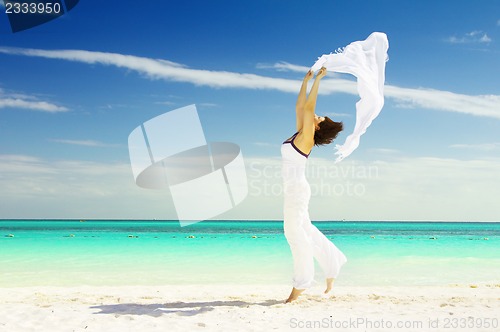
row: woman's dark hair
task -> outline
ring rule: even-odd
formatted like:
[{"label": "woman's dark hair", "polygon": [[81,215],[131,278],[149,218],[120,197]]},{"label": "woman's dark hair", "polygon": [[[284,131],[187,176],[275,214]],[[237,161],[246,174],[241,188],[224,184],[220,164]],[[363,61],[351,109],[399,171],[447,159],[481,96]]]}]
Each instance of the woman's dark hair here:
[{"label": "woman's dark hair", "polygon": [[316,130],[314,136],[314,143],[316,146],[329,144],[337,137],[338,133],[343,130],[343,122],[336,122],[332,120],[327,116],[323,121],[319,123],[319,129]]}]

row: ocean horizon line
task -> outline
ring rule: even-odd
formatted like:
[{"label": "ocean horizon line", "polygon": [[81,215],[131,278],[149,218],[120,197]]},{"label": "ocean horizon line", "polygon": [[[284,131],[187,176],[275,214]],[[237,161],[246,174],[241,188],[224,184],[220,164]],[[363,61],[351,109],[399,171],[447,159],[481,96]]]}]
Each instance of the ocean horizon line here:
[{"label": "ocean horizon line", "polygon": [[[144,219],[122,218],[0,218],[0,222],[7,221],[72,221],[85,222],[100,221],[133,222],[180,222],[179,220],[173,219]],[[348,223],[500,223],[500,221],[458,220],[353,220],[349,220],[343,219],[341,220],[312,220],[312,222]],[[197,221],[197,222],[273,222],[282,222],[284,219],[211,219],[207,220]]]}]

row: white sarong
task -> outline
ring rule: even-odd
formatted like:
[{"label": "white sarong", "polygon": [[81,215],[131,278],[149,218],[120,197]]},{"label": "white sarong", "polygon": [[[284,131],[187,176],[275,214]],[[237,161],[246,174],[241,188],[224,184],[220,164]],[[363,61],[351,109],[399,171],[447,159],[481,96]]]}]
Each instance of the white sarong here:
[{"label": "white sarong", "polygon": [[343,145],[336,145],[336,153],[338,156],[335,162],[338,162],[348,156],[359,146],[360,136],[365,133],[367,129],[380,112],[384,104],[384,97],[383,93],[385,78],[385,64],[388,59],[387,51],[389,46],[387,37],[385,33],[377,32],[373,32],[366,40],[353,42],[344,48],[342,52],[322,55],[311,68],[314,73],[322,67],[330,71],[352,74],[357,77],[357,87],[360,99],[356,104],[356,122],[354,130],[346,139]]}]

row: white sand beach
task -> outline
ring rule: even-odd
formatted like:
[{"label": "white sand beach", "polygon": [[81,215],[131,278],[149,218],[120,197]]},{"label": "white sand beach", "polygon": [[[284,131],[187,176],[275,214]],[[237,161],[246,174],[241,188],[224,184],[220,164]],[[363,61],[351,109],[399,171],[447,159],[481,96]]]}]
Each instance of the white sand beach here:
[{"label": "white sand beach", "polygon": [[318,285],[308,290],[295,303],[283,304],[291,288],[287,285],[267,286],[251,285],[186,285],[98,287],[93,286],[65,287],[24,287],[0,289],[0,331],[12,332],[19,331],[228,331],[324,331],[498,331],[500,315],[500,284],[455,284],[445,286],[395,287],[337,287],[327,296],[322,295],[323,288]]}]

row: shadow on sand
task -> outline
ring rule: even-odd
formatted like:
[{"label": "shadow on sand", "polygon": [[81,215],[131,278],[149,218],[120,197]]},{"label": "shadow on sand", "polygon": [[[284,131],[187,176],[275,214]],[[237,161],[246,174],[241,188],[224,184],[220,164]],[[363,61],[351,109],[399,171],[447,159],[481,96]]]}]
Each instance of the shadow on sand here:
[{"label": "shadow on sand", "polygon": [[99,309],[102,311],[94,313],[97,314],[134,315],[148,315],[154,317],[158,317],[166,313],[174,313],[178,315],[190,316],[214,310],[214,307],[221,306],[247,307],[255,305],[264,306],[270,306],[278,304],[283,304],[283,301],[273,300],[265,300],[267,301],[253,303],[242,301],[218,301],[196,302],[175,302],[159,304],[139,304],[131,303],[107,305],[91,306],[90,309]]}]

